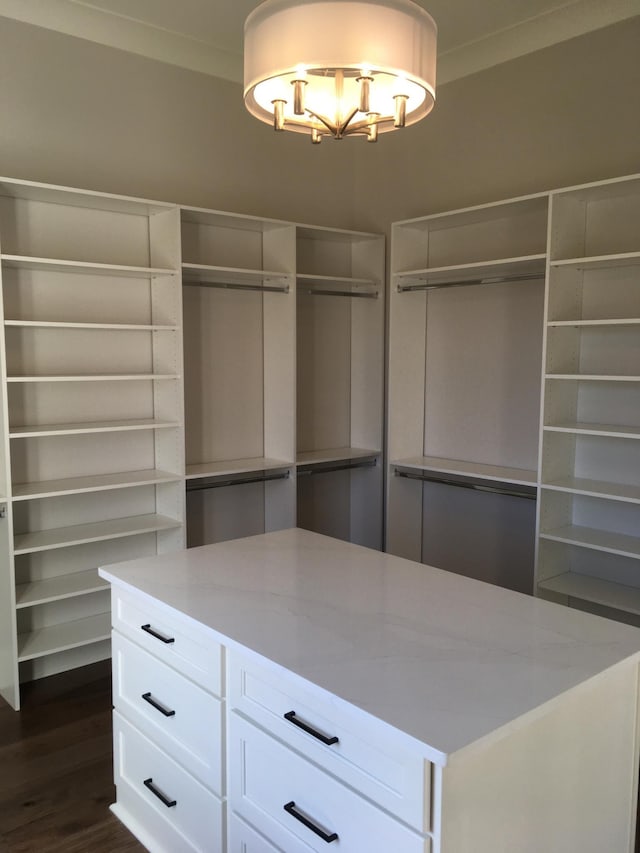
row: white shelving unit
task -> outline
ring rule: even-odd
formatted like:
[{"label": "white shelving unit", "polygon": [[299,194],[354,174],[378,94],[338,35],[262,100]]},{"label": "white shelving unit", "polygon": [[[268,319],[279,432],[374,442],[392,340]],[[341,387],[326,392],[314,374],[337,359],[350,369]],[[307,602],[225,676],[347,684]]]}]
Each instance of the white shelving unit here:
[{"label": "white shelving unit", "polygon": [[637,224],[640,213],[640,177],[636,176],[552,192],[551,201],[550,249],[541,466],[541,496],[539,512],[539,538],[536,580],[539,595],[640,625],[640,420],[640,235]]},{"label": "white shelving unit", "polygon": [[182,207],[181,212],[184,329],[187,508],[189,545],[200,545],[295,525],[295,230],[291,223],[202,209]]},{"label": "white shelving unit", "polygon": [[392,553],[521,590],[531,591],[535,543],[535,501],[522,499],[536,497],[548,194],[541,194],[395,223],[392,229],[389,347],[387,525],[387,549]]},{"label": "white shelving unit", "polygon": [[384,276],[384,237],[375,234],[299,225],[296,230],[297,272],[297,468],[298,485],[297,522],[300,527],[374,548],[382,548],[383,476],[384,338],[385,293]]},{"label": "white shelving unit", "polygon": [[0,693],[17,709],[20,703],[20,682],[109,657],[109,590],[98,580],[97,567],[106,562],[176,550],[184,546],[184,455],[178,210],[174,205],[0,178],[0,249],[2,296],[0,325],[2,446],[0,460],[4,515],[0,525]]}]

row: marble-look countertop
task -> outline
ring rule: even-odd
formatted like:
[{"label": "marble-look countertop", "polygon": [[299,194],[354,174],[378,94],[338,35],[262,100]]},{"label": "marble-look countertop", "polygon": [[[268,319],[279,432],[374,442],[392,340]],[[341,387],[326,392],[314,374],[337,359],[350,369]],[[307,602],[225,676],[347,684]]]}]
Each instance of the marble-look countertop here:
[{"label": "marble-look countertop", "polygon": [[112,583],[141,592],[210,628],[226,645],[246,648],[403,732],[431,760],[444,764],[457,752],[508,732],[524,715],[543,714],[545,705],[623,661],[636,665],[640,659],[640,629],[607,620],[410,561],[301,530],[292,529],[104,567],[99,573]]}]

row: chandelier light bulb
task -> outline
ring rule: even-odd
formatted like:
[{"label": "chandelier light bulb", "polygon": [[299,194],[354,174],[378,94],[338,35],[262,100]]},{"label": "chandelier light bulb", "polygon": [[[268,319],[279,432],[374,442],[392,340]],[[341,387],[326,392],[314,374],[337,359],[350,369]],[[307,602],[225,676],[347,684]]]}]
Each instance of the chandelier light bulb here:
[{"label": "chandelier light bulb", "polygon": [[327,135],[337,139],[360,134],[368,141],[376,142],[379,134],[413,124],[425,117],[434,107],[437,27],[430,15],[411,0],[266,0],[249,15],[245,23],[245,105],[253,115],[276,129],[308,134],[315,145]]}]

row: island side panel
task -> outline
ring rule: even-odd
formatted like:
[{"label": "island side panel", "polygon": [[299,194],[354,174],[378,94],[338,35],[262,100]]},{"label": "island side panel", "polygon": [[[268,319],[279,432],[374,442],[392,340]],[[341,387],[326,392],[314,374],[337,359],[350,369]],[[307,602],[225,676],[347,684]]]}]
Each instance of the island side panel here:
[{"label": "island side panel", "polygon": [[557,700],[545,715],[513,723],[513,731],[483,748],[479,745],[453,755],[443,774],[442,827],[442,853],[568,853],[573,850],[582,853],[630,853],[634,850],[638,768],[638,662],[620,665]]}]

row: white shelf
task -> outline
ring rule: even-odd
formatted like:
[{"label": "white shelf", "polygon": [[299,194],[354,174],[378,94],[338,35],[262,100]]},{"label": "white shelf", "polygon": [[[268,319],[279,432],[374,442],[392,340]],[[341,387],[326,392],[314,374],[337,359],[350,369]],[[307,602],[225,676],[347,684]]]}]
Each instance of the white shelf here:
[{"label": "white shelf", "polygon": [[581,435],[592,435],[608,437],[635,439],[640,439],[640,426],[623,426],[607,424],[573,423],[566,423],[555,425],[544,425],[544,431],[565,433]]},{"label": "white shelf", "polygon": [[538,276],[544,279],[546,254],[538,254],[515,258],[511,258],[482,262],[409,270],[395,273],[394,277],[399,289],[414,285],[438,285],[494,283],[507,282],[512,278],[523,276]]},{"label": "white shelf", "polygon": [[109,584],[100,577],[96,568],[86,571],[79,572],[18,585],[16,587],[16,605],[18,609],[89,594],[110,588]]},{"label": "white shelf", "polygon": [[479,480],[495,481],[517,485],[532,486],[537,485],[537,472],[531,470],[491,465],[460,460],[445,459],[437,457],[422,456],[413,458],[393,460],[390,464],[394,467],[413,469],[418,471],[431,472],[468,477]]},{"label": "white shelf", "polygon": [[567,573],[539,582],[538,587],[541,589],[634,614],[640,614],[640,589],[619,584],[590,576],[573,573]]},{"label": "white shelf", "polygon": [[312,451],[298,452],[295,466],[306,466],[321,465],[326,463],[339,462],[350,462],[380,456],[381,450],[349,447],[342,447]]},{"label": "white shelf", "polygon": [[179,427],[178,421],[163,421],[151,419],[135,420],[110,421],[102,422],[89,422],[77,424],[58,424],[14,426],[10,428],[9,437],[15,439],[64,435],[73,435],[97,433],[162,429]]},{"label": "white shelf", "polygon": [[18,501],[67,495],[94,492],[164,483],[177,482],[183,478],[179,475],[159,470],[140,470],[127,472],[59,479],[39,482],[15,484],[12,489],[13,500]]},{"label": "white shelf", "polygon": [[220,461],[186,465],[186,479],[190,480],[214,477],[228,476],[288,468],[292,467],[292,463],[281,460],[263,457],[248,458]]},{"label": "white shelf", "polygon": [[286,273],[274,271],[219,266],[213,265],[184,263],[182,267],[183,283],[203,284],[210,282],[222,285],[226,284],[242,286],[286,286],[291,278]]},{"label": "white shelf", "polygon": [[591,381],[606,382],[640,382],[640,375],[615,375],[593,374],[552,374],[546,374],[546,379],[551,380]]},{"label": "white shelf", "polygon": [[564,527],[541,532],[540,537],[547,540],[554,541],[633,558],[640,559],[640,536],[633,536],[609,532],[581,526],[568,525]]},{"label": "white shelf", "polygon": [[156,514],[145,515],[77,525],[16,535],[14,541],[14,553],[17,555],[113,539],[177,528],[182,525],[179,521]]},{"label": "white shelf", "polygon": [[568,477],[562,479],[543,483],[541,488],[552,490],[594,497],[601,497],[624,502],[640,503],[640,486],[622,484],[584,478]]},{"label": "white shelf", "polygon": [[116,381],[174,380],[180,378],[174,374],[111,374],[109,375],[68,375],[38,376],[15,376],[7,377],[7,382],[18,383],[59,382]]},{"label": "white shelf", "polygon": [[106,613],[41,629],[25,634],[18,635],[18,661],[20,662],[64,651],[73,648],[110,639],[111,625],[110,613]]},{"label": "white shelf", "polygon": [[117,276],[129,278],[148,278],[152,276],[159,276],[176,275],[178,271],[174,269],[123,265],[102,263],[92,263],[81,261],[32,257],[17,255],[1,254],[0,259],[3,266],[14,269],[37,270],[53,272],[78,273]]},{"label": "white shelf", "polygon": [[[368,292],[376,288],[377,284],[373,279],[327,275],[320,275],[304,273],[297,273],[296,278],[298,284],[307,285],[311,288],[315,285],[325,288],[327,287],[356,289],[356,292]],[[367,287],[369,290],[362,290]]]},{"label": "white shelf", "polygon": [[640,318],[615,318],[611,319],[570,320],[554,321],[547,322],[548,327],[600,327],[604,328],[608,327],[629,326],[640,325]]},{"label": "white shelf", "polygon": [[34,321],[20,320],[5,320],[5,326],[9,327],[30,328],[84,329],[95,330],[136,331],[152,332],[159,331],[176,331],[178,326],[172,325],[125,324],[106,323],[70,322],[48,321],[32,320]]},{"label": "white shelf", "polygon": [[620,267],[640,265],[640,252],[628,252],[578,258],[551,260],[549,265],[553,268],[571,268],[584,270],[609,269]]},{"label": "white shelf", "polygon": [[146,216],[175,209],[175,205],[169,202],[151,200],[81,189],[5,177],[0,179],[0,195],[21,199],[32,199],[38,201],[129,214]]}]

